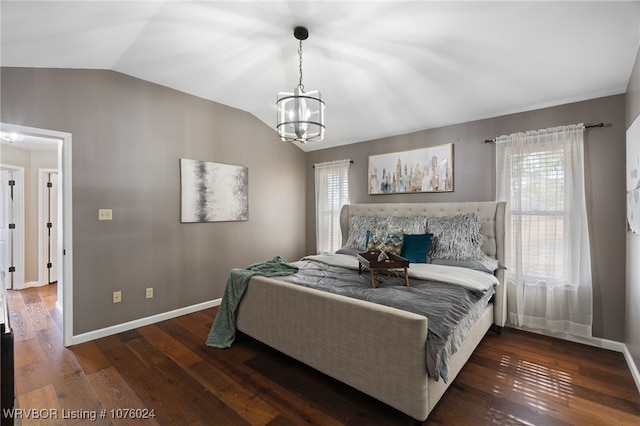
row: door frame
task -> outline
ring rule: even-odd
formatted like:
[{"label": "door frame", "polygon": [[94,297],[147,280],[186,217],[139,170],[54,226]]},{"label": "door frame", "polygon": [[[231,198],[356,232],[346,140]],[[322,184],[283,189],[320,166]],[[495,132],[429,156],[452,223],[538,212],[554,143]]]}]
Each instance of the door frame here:
[{"label": "door frame", "polygon": [[0,123],[0,130],[7,132],[15,132],[27,135],[40,136],[60,140],[58,147],[58,218],[60,225],[58,229],[58,251],[59,255],[58,268],[58,307],[62,308],[63,326],[63,346],[70,346],[74,343],[73,328],[73,234],[72,205],[72,133],[4,123]]}]

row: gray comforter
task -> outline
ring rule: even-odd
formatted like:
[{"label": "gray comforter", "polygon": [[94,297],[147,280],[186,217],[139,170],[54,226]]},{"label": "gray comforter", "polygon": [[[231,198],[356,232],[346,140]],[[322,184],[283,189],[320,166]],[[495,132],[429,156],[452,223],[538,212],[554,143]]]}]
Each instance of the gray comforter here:
[{"label": "gray comforter", "polygon": [[279,280],[388,306],[419,314],[428,318],[427,367],[430,377],[437,381],[440,377],[447,383],[449,374],[448,359],[457,349],[471,327],[482,313],[495,291],[493,287],[484,292],[472,291],[461,286],[437,281],[428,281],[410,278],[410,287],[404,287],[404,279],[391,276],[379,279],[377,288],[370,288],[369,272],[358,273],[354,270],[310,260],[303,260],[291,263],[300,269],[297,274],[274,278]]}]

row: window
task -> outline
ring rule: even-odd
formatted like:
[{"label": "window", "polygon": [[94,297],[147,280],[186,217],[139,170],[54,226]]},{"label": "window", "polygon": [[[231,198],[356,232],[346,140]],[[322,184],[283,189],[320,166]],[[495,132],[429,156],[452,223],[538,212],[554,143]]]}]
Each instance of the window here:
[{"label": "window", "polygon": [[590,246],[587,222],[584,182],[583,125],[573,125],[506,136],[496,139],[496,198],[507,201],[507,241],[506,272],[508,320],[512,325],[553,332],[564,332],[583,337],[591,337],[592,309]]},{"label": "window", "polygon": [[566,188],[565,184],[564,149],[555,149],[547,151],[536,151],[528,153],[521,153],[510,155],[512,174],[521,178],[511,180],[511,199],[509,203],[511,216],[511,236],[520,234],[518,241],[525,245],[526,249],[512,242],[510,255],[513,259],[519,253],[522,257],[522,268],[529,281],[543,281],[550,285],[571,285],[564,254],[563,243],[567,239],[565,222],[566,218],[564,202]]},{"label": "window", "polygon": [[349,203],[349,172],[350,160],[340,160],[315,165],[316,221],[316,247],[317,253],[332,253],[341,247],[342,241],[340,223],[340,213],[342,206]]}]

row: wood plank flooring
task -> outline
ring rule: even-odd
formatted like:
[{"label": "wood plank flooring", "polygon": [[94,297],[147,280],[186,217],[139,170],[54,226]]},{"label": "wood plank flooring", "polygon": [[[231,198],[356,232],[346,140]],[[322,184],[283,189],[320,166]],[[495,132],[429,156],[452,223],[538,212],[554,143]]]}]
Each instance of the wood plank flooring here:
[{"label": "wood plank flooring", "polygon": [[[22,419],[17,425],[254,425],[286,426],[297,425],[409,425],[414,422],[409,417],[241,334],[231,349],[222,350],[205,347],[204,343],[217,311],[213,308],[67,348],[62,347],[61,316],[55,309],[55,284],[46,287],[9,292],[10,315],[15,334],[16,381],[18,404],[21,409],[57,410],[58,419]],[[424,424],[433,425],[640,425],[640,396],[622,354],[506,328],[500,337],[490,331]],[[153,410],[154,417],[146,419],[124,418],[127,409],[139,409],[130,414],[144,414],[143,410]],[[88,416],[97,413],[95,421]]]}]

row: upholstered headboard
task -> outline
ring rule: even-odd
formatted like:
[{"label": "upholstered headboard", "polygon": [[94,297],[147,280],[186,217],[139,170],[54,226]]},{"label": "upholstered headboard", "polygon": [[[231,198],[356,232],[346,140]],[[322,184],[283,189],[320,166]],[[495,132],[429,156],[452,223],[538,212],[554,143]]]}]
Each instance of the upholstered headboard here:
[{"label": "upholstered headboard", "polygon": [[[410,216],[442,217],[465,213],[477,213],[482,222],[480,232],[483,237],[482,251],[488,256],[495,258],[501,263],[505,263],[505,218],[506,202],[457,202],[435,203],[387,203],[349,204],[342,207],[340,218],[343,243],[347,241],[349,234],[350,217],[355,216],[397,217]],[[500,326],[504,326],[506,319],[506,287],[504,281],[504,270],[500,269],[494,272],[501,284],[496,290],[496,295],[494,303],[494,322]]]}]

